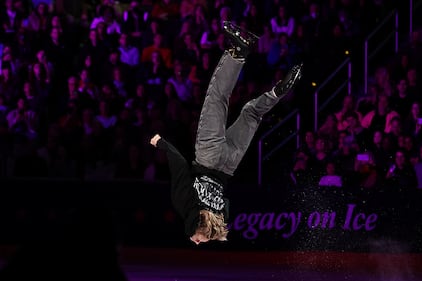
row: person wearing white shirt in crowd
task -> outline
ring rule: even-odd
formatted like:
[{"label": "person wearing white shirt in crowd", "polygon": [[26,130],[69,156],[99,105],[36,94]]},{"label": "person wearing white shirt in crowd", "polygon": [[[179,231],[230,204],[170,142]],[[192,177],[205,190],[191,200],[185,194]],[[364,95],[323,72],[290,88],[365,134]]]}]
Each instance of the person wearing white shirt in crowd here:
[{"label": "person wearing white shirt in crowd", "polygon": [[140,62],[140,53],[137,47],[131,46],[130,41],[131,37],[126,33],[122,33],[119,38],[119,42],[120,58],[121,62],[128,64],[130,66],[138,66]]},{"label": "person wearing white shirt in crowd", "polygon": [[90,29],[95,29],[99,23],[104,22],[106,25],[107,34],[119,34],[121,33],[121,29],[120,25],[116,20],[115,12],[113,8],[109,6],[102,6],[100,9],[100,14],[98,17],[94,18],[90,26]]},{"label": "person wearing white shirt in crowd", "polygon": [[110,114],[109,105],[106,101],[101,101],[99,105],[100,113],[100,114],[96,116],[97,121],[100,122],[100,123],[104,129],[106,129],[114,127],[117,121],[117,117],[114,115],[112,115]]},{"label": "person wearing white shirt in crowd", "polygon": [[168,82],[171,83],[174,87],[176,92],[179,99],[180,100],[185,103],[189,103],[192,99],[192,94],[193,86],[192,82],[188,79],[188,77],[184,72],[183,66],[181,62],[177,60],[174,64],[174,72],[172,76],[168,79]]},{"label": "person wearing white shirt in crowd", "polygon": [[290,37],[291,37],[295,29],[295,21],[293,17],[287,14],[285,6],[280,6],[278,12],[278,14],[270,20],[271,27],[274,34],[278,34],[285,33]]},{"label": "person wearing white shirt in crowd", "polygon": [[331,162],[327,162],[326,167],[326,175],[322,176],[319,182],[319,186],[324,187],[330,186],[337,187],[342,187],[342,178],[336,172],[336,170],[335,163]]}]

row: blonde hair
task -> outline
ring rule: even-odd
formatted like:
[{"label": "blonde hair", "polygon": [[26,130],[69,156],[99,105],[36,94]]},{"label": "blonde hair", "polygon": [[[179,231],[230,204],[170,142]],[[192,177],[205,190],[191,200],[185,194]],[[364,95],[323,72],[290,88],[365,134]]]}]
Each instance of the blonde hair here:
[{"label": "blonde hair", "polygon": [[212,212],[205,210],[200,210],[200,220],[199,225],[196,232],[202,234],[210,240],[227,241],[227,237],[228,231],[227,225],[224,221],[224,214],[216,214]]}]

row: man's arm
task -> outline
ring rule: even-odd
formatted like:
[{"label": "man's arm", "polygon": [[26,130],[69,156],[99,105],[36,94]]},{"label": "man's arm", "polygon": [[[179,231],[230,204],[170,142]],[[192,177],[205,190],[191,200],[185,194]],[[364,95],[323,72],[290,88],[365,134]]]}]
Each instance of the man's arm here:
[{"label": "man's arm", "polygon": [[172,179],[171,180],[173,185],[177,186],[181,184],[185,183],[187,177],[190,177],[190,170],[189,165],[185,158],[181,154],[172,144],[163,139],[160,135],[157,134],[151,139],[150,144],[162,150],[166,151],[168,160],[168,163]]},{"label": "man's arm", "polygon": [[151,139],[150,143],[154,146],[166,151],[171,175],[171,197],[173,205],[177,212],[181,215],[184,220],[186,234],[190,236],[195,233],[199,220],[199,199],[192,185],[192,178],[189,164],[174,146],[162,138],[157,134]]}]

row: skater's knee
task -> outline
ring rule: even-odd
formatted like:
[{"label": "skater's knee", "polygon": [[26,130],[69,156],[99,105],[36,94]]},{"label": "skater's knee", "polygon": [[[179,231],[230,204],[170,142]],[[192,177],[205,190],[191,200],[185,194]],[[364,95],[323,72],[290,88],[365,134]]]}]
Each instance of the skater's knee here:
[{"label": "skater's knee", "polygon": [[261,117],[259,113],[257,112],[255,104],[253,101],[249,101],[243,106],[241,114],[249,118],[253,118],[255,120],[260,121]]}]

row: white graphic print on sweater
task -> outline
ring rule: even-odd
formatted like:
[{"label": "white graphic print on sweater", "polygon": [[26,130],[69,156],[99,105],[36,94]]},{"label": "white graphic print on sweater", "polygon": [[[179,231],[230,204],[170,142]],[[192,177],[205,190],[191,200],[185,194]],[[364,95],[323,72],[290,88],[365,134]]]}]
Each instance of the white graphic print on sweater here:
[{"label": "white graphic print on sweater", "polygon": [[223,197],[223,186],[217,182],[210,178],[206,176],[200,176],[199,178],[195,176],[194,187],[198,194],[199,199],[204,205],[212,210],[222,211],[225,205]]}]

